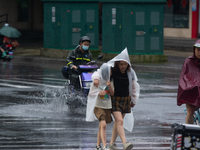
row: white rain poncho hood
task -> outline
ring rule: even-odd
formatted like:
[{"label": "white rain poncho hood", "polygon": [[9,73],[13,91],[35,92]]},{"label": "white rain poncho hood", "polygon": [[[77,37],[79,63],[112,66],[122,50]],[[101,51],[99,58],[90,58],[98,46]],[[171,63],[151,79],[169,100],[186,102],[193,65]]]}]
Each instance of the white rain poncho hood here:
[{"label": "white rain poncho hood", "polygon": [[[113,67],[114,67],[114,63],[117,61],[123,61],[127,62],[130,66],[131,67],[131,63],[129,57],[127,48],[125,48],[122,52],[115,57],[109,61],[107,63]],[[131,74],[133,76],[133,80],[137,80],[136,81],[138,80],[134,70],[131,68]]]},{"label": "white rain poncho hood", "polygon": [[127,48],[125,48],[122,52],[115,57],[106,63],[110,64],[112,67],[114,66],[114,62],[119,61],[126,61],[131,67],[131,65],[128,53]]},{"label": "white rain poncho hood", "polygon": [[[95,107],[96,101],[98,97],[99,92],[100,92],[106,88],[107,87],[106,82],[110,80],[110,71],[111,67],[108,63],[104,63],[100,68],[101,69],[99,69],[95,72],[99,78],[99,87],[95,87],[93,84],[91,85],[89,93],[87,99],[86,117],[86,121],[95,121],[94,109]],[[93,73],[92,77],[94,75]]]}]

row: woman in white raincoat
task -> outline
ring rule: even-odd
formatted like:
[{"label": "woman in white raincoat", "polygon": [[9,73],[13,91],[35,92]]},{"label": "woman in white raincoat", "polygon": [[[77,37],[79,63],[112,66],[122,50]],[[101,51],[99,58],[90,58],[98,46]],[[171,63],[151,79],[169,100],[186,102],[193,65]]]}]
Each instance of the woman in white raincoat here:
[{"label": "woman in white raincoat", "polygon": [[87,102],[86,121],[95,121],[94,114],[99,121],[99,128],[97,136],[97,143],[96,150],[100,150],[101,148],[100,143],[101,145],[101,140],[103,144],[103,150],[110,150],[107,148],[106,141],[106,125],[107,123],[111,123],[112,119],[111,114],[112,105],[111,100],[111,96],[115,95],[114,94],[113,86],[110,81],[110,77],[111,73],[110,74],[111,68],[111,66],[106,63],[104,63],[98,70],[98,75],[100,78],[100,86],[98,87],[96,87],[92,84],[89,92]]},{"label": "woman in white raincoat", "polygon": [[[124,146],[124,150],[128,150],[132,149],[133,145],[130,143],[126,141],[125,135],[124,128],[131,132],[133,128],[134,124],[134,120],[131,108],[135,106],[136,102],[139,97],[139,93],[140,89],[139,85],[137,82],[137,77],[134,70],[131,67],[131,65],[127,49],[126,47],[121,53],[108,62],[112,67],[114,67],[112,70],[112,74],[111,78],[113,79],[114,83],[114,95],[112,98],[112,113],[114,117],[115,121],[113,128],[112,137],[110,142],[110,146],[109,146],[111,150],[117,149],[115,142],[116,139],[119,134]],[[98,74],[94,72],[93,76],[95,85],[98,85]]]}]

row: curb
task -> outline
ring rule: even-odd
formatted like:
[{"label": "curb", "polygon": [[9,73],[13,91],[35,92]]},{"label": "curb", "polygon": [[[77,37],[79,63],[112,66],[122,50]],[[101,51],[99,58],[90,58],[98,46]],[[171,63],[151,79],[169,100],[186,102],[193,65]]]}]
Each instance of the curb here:
[{"label": "curb", "polygon": [[[144,72],[152,72],[165,73],[169,72],[172,73],[180,73],[180,72],[182,68],[182,61],[185,59],[183,58],[182,57],[180,63],[175,64],[165,63],[156,64],[154,63],[144,64],[132,63],[132,66],[135,71]],[[48,64],[53,64],[60,65],[60,69],[67,64],[65,59],[57,58],[48,58],[44,57],[28,56],[15,56],[13,60],[15,62],[34,62],[34,63],[39,65]],[[98,62],[97,60],[97,65],[100,66],[101,66],[101,64],[106,62],[107,61],[103,61],[99,60]],[[167,72],[166,71],[167,69]]]}]

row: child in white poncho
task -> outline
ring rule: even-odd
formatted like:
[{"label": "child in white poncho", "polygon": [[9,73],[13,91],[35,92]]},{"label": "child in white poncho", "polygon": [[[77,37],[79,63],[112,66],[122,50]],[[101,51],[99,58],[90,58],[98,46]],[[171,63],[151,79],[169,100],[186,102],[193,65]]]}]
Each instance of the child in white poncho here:
[{"label": "child in white poncho", "polygon": [[111,96],[113,96],[114,92],[112,84],[110,81],[110,77],[111,73],[110,66],[106,63],[104,63],[97,72],[99,77],[100,77],[100,86],[96,87],[92,84],[90,88],[90,90],[87,101],[86,121],[94,121],[95,119],[94,114],[99,121],[99,130],[97,136],[97,143],[96,150],[100,150],[101,148],[100,143],[101,145],[101,140],[103,144],[103,150],[108,150],[106,144],[106,123],[111,123],[112,119],[111,114],[112,105],[111,100]]}]

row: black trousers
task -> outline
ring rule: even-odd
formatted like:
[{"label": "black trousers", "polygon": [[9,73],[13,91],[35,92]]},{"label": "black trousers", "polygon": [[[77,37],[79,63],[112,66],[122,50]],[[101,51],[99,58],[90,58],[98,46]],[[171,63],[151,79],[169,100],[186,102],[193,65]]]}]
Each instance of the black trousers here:
[{"label": "black trousers", "polygon": [[80,73],[77,72],[73,70],[69,70],[69,76],[70,84],[73,85],[76,90],[80,90],[81,88],[79,78]]}]

